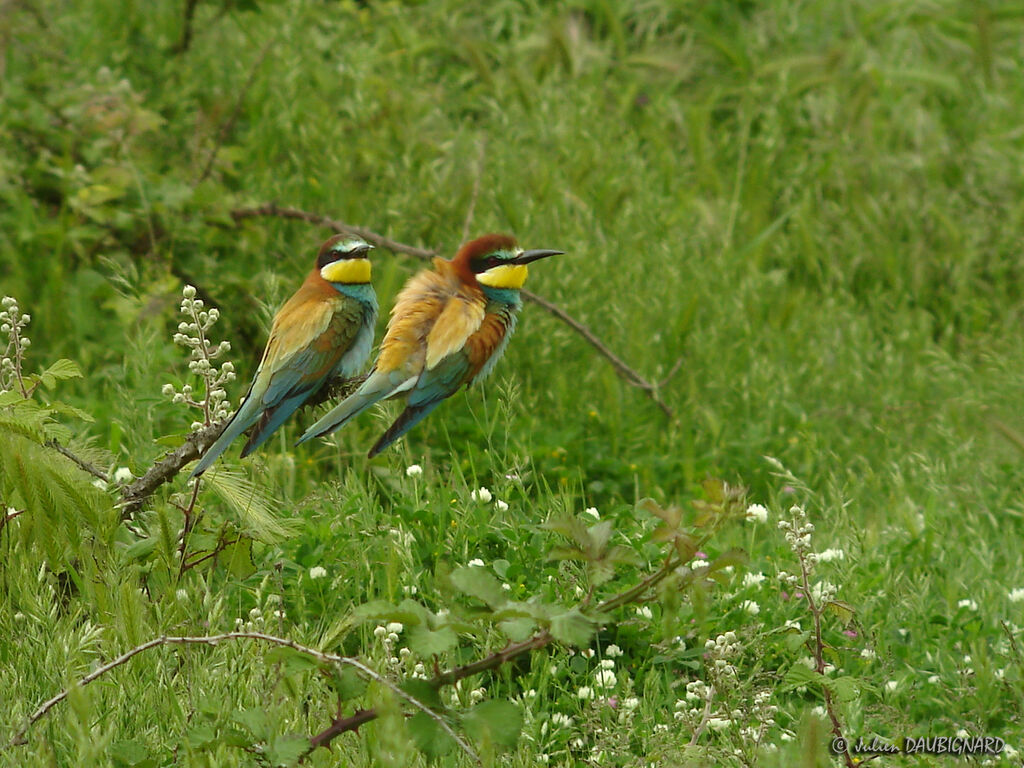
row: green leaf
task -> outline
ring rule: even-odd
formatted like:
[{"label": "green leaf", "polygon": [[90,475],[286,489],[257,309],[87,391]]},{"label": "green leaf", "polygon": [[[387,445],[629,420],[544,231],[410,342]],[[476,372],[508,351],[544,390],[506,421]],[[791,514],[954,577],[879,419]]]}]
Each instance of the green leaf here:
[{"label": "green leaf", "polygon": [[414,745],[430,760],[436,759],[449,753],[455,745],[454,741],[435,719],[424,712],[420,711],[406,721]]},{"label": "green leaf", "polygon": [[591,554],[596,556],[603,552],[607,545],[613,532],[613,521],[609,520],[602,520],[589,528],[588,532],[591,548]]},{"label": "green leaf", "polygon": [[745,565],[748,561],[749,557],[745,550],[738,548],[733,548],[723,553],[710,562],[707,572],[710,573],[721,570],[729,566]]},{"label": "green leaf", "polygon": [[803,632],[791,630],[787,635],[784,641],[785,646],[790,652],[794,652],[804,646],[812,634],[808,631]]},{"label": "green leaf", "polygon": [[791,690],[798,687],[811,685],[812,686],[820,685],[827,679],[815,670],[811,669],[804,664],[799,662],[793,664],[788,671],[783,681],[783,690]]},{"label": "green leaf", "polygon": [[455,632],[449,627],[445,626],[435,631],[421,625],[412,628],[407,637],[408,648],[424,658],[444,653],[457,645],[458,638]]},{"label": "green leaf", "polygon": [[43,380],[44,385],[51,388],[54,381],[76,378],[82,378],[83,374],[78,365],[74,362],[68,359],[59,359],[51,365],[39,375]]},{"label": "green leaf", "polygon": [[116,764],[128,766],[132,768],[142,768],[142,766],[156,763],[149,756],[145,746],[136,741],[130,740],[113,742],[109,747],[108,754]]},{"label": "green leaf", "polygon": [[518,642],[524,640],[534,632],[536,627],[536,623],[532,618],[525,617],[502,620],[498,626],[507,637],[514,642]]},{"label": "green leaf", "polygon": [[519,708],[505,700],[488,700],[480,703],[464,716],[463,725],[467,733],[477,741],[489,741],[494,744],[510,748],[515,746],[522,727],[523,717]]},{"label": "green leaf", "polygon": [[264,660],[267,664],[281,663],[289,673],[296,673],[321,668],[321,662],[313,657],[288,646],[275,646],[266,652]]},{"label": "green leaf", "polygon": [[241,535],[236,541],[225,546],[216,558],[219,563],[226,566],[229,573],[240,579],[245,579],[257,570],[252,556],[253,540]]},{"label": "green leaf", "polygon": [[347,665],[342,665],[333,677],[333,687],[339,698],[344,701],[356,698],[364,694],[368,685],[367,680],[365,680],[355,668]]},{"label": "green leaf", "polygon": [[278,735],[268,746],[265,754],[268,761],[274,766],[291,766],[297,764],[300,759],[310,748],[310,740],[305,737],[290,735]]},{"label": "green leaf", "polygon": [[859,682],[853,677],[847,675],[827,680],[826,684],[840,702],[845,703],[855,700],[860,697],[861,692]]},{"label": "green leaf", "polygon": [[214,744],[217,740],[215,730],[212,725],[204,723],[191,728],[187,733],[185,737],[187,743],[191,748],[200,750],[206,749]]},{"label": "green leaf", "polygon": [[254,741],[264,741],[268,738],[269,732],[269,724],[268,717],[265,711],[259,708],[252,708],[244,710],[235,710],[232,714],[232,719],[251,733]]},{"label": "green leaf", "polygon": [[836,615],[844,625],[849,625],[853,620],[855,616],[855,610],[852,605],[843,601],[831,600],[826,603],[826,608]]},{"label": "green leaf", "polygon": [[438,689],[433,686],[429,681],[416,678],[405,679],[400,685],[400,688],[415,699],[421,704],[435,711],[443,711],[444,707],[440,699]]},{"label": "green leaf", "polygon": [[590,618],[581,613],[578,608],[574,608],[551,619],[550,632],[555,639],[566,644],[577,646],[584,646],[588,644],[596,628],[596,623]]},{"label": "green leaf", "polygon": [[476,566],[464,566],[457,569],[450,574],[450,578],[453,584],[457,589],[465,594],[478,599],[495,609],[507,601],[500,583],[494,575],[487,569]]},{"label": "green leaf", "polygon": [[657,517],[663,521],[667,529],[672,530],[678,529],[681,523],[682,514],[680,507],[672,506],[666,509],[662,507],[652,498],[644,498],[639,501],[636,506],[639,510],[645,511]]},{"label": "green leaf", "polygon": [[138,540],[125,547],[122,552],[125,559],[143,559],[149,556],[154,550],[157,544],[157,540],[154,536]]}]

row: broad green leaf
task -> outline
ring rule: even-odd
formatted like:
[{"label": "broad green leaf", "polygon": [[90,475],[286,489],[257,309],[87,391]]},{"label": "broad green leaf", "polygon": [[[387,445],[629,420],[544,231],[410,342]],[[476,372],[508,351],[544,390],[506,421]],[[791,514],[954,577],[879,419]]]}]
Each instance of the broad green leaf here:
[{"label": "broad green leaf", "polygon": [[[51,365],[44,371],[40,375],[45,384],[47,377],[53,381],[74,378],[79,378],[83,377],[82,371],[76,363],[68,359],[59,359]],[[52,384],[47,384],[47,386],[52,386]]]},{"label": "broad green leaf", "polygon": [[333,686],[339,698],[344,701],[356,698],[364,694],[367,688],[368,683],[354,667],[342,664],[333,677]]},{"label": "broad green leaf", "polygon": [[797,662],[793,664],[788,671],[783,681],[783,690],[791,690],[798,687],[812,685],[820,685],[827,679],[815,670],[811,669],[802,663]]},{"label": "broad green leaf", "polygon": [[409,648],[422,657],[427,658],[435,655],[439,655],[455,647],[458,641],[456,633],[450,628],[446,626],[435,631],[421,625],[413,628],[408,634],[407,640]]},{"label": "broad green leaf", "polygon": [[610,539],[613,532],[613,521],[609,520],[603,520],[589,527],[588,533],[590,541],[590,550],[592,555],[596,556],[604,551]]},{"label": "broad green leaf", "polygon": [[488,700],[480,703],[467,713],[463,719],[463,725],[467,733],[477,741],[487,740],[494,744],[510,748],[516,745],[522,726],[523,717],[519,708],[505,700]]},{"label": "broad green leaf", "polygon": [[115,763],[119,765],[129,766],[132,768],[141,768],[142,765],[148,762],[153,762],[149,756],[146,747],[138,742],[131,740],[117,741],[110,745],[108,753]]},{"label": "broad green leaf", "polygon": [[428,681],[415,678],[403,680],[400,685],[401,689],[418,701],[421,704],[437,712],[441,712],[444,708],[439,695],[438,689]]},{"label": "broad green leaf", "polygon": [[498,580],[490,571],[482,567],[470,566],[464,566],[457,569],[450,574],[450,578],[453,584],[457,589],[465,594],[478,599],[494,608],[501,606],[506,600],[504,593]]},{"label": "broad green leaf", "polygon": [[858,698],[861,692],[859,682],[853,677],[848,675],[826,680],[826,684],[840,702],[844,703],[852,701]]},{"label": "broad green leaf", "polygon": [[567,644],[577,646],[584,646],[588,644],[596,628],[596,623],[590,618],[581,613],[576,607],[564,613],[551,618],[550,631],[554,639]]},{"label": "broad green leaf", "polygon": [[680,526],[682,514],[680,507],[672,506],[666,509],[660,506],[654,499],[648,498],[643,498],[636,505],[638,509],[645,511],[661,519],[669,530],[675,530]]},{"label": "broad green leaf", "polygon": [[305,737],[290,735],[278,735],[268,746],[265,754],[268,762],[274,766],[289,766],[296,765],[300,759],[310,748],[310,740]]},{"label": "broad green leaf", "polygon": [[157,544],[157,540],[154,536],[138,540],[129,545],[122,550],[123,556],[127,559],[144,559],[152,553]]},{"label": "broad green leaf", "polygon": [[252,735],[254,741],[263,741],[267,739],[269,734],[269,722],[267,714],[263,709],[256,708],[241,710],[235,710],[232,714],[232,719],[249,731]]},{"label": "broad green leaf", "polygon": [[253,540],[241,535],[236,541],[224,547],[217,557],[217,561],[226,567],[229,573],[240,579],[245,579],[257,570],[252,555]]},{"label": "broad green leaf", "polygon": [[525,617],[502,620],[498,625],[501,630],[508,638],[514,642],[518,642],[524,640],[534,633],[537,625],[533,619]]},{"label": "broad green leaf", "polygon": [[831,600],[826,603],[826,608],[836,615],[844,625],[848,625],[855,618],[855,610],[852,605],[843,601]]},{"label": "broad green leaf", "polygon": [[414,744],[429,760],[433,760],[449,753],[455,745],[454,741],[436,720],[423,711],[419,711],[406,721],[411,736]]},{"label": "broad green leaf", "polygon": [[217,740],[215,729],[210,724],[204,723],[193,727],[185,735],[186,741],[191,748],[196,749],[205,749],[213,745]]}]

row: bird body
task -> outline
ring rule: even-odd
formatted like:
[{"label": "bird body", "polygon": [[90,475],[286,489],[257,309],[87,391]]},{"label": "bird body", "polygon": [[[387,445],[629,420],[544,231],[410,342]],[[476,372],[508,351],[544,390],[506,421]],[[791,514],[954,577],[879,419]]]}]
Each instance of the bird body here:
[{"label": "bird body", "polygon": [[378,309],[375,293],[370,283],[371,266],[365,254],[373,247],[358,239],[339,235],[328,240],[320,247],[316,264],[301,286],[275,315],[267,345],[247,395],[216,441],[209,447],[192,473],[193,477],[203,474],[242,432],[256,425],[241,453],[243,458],[260,446],[290,416],[328,381],[336,376],[351,377],[358,373],[369,356]]},{"label": "bird body", "polygon": [[561,252],[557,251],[521,251],[513,238],[505,235],[487,235],[465,244],[451,261],[435,257],[433,270],[424,270],[409,280],[398,296],[373,370],[362,386],[307,430],[299,442],[335,431],[376,402],[401,395],[407,399],[406,408],[368,453],[373,457],[425,418],[440,402],[454,394],[463,384],[469,386],[489,373],[503,353],[515,328],[521,300],[519,291],[528,275],[527,263]]}]

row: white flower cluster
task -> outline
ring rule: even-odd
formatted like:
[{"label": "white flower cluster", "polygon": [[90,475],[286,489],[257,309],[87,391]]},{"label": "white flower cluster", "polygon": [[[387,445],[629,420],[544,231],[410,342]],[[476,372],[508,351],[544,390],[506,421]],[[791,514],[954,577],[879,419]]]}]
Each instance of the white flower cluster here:
[{"label": "white flower cluster", "polygon": [[747,507],[745,514],[746,520],[756,522],[766,522],[769,514],[767,508],[760,504],[752,504]]},{"label": "white flower cluster", "polygon": [[791,520],[780,520],[777,527],[784,532],[786,540],[792,551],[803,559],[816,562],[818,556],[810,552],[811,540],[811,534],[814,530],[814,525],[808,521],[806,512],[802,507],[795,505],[790,508]]},{"label": "white flower cluster", "polygon": [[481,486],[480,488],[471,491],[470,496],[473,501],[482,504],[489,504],[494,499],[496,508],[500,511],[507,511],[509,507],[508,503],[499,499],[495,500],[493,494],[488,488]]},{"label": "white flower cluster", "polygon": [[205,397],[200,400],[195,399],[192,385],[184,384],[179,392],[172,384],[165,384],[162,389],[164,395],[171,398],[173,403],[181,403],[204,410],[204,422],[193,422],[193,428],[225,420],[231,412],[224,386],[235,379],[234,366],[229,360],[218,366],[212,362],[230,350],[230,342],[225,341],[215,344],[209,340],[207,334],[220,317],[217,308],[205,309],[203,300],[196,298],[196,288],[186,285],[183,289],[183,297],[180,308],[181,313],[185,316],[173,338],[174,342],[190,349],[189,370],[203,380]]},{"label": "white flower cluster", "polygon": [[381,641],[383,648],[387,655],[389,663],[393,666],[398,666],[411,657],[411,650],[404,647],[398,650],[397,655],[394,649],[395,645],[399,642],[400,635],[404,630],[404,625],[400,622],[390,622],[385,625],[378,625],[373,631],[374,636]]},{"label": "white flower cluster", "polygon": [[6,295],[2,300],[0,314],[0,333],[8,334],[8,342],[4,352],[0,359],[0,392],[6,392],[14,389],[17,384],[24,391],[24,386],[21,380],[21,373],[20,364],[24,350],[31,346],[31,341],[28,337],[23,335],[23,330],[31,320],[31,316],[27,314],[22,314],[16,300],[12,297]]}]

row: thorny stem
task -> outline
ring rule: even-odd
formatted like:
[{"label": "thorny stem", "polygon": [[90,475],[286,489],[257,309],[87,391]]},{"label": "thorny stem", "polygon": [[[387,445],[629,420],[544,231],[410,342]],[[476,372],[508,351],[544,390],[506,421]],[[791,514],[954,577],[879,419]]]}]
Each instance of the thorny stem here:
[{"label": "thorny stem", "polygon": [[[823,678],[825,674],[824,645],[822,638],[821,618],[823,607],[817,605],[811,593],[809,575],[805,556],[803,552],[798,552],[801,569],[801,576],[804,595],[813,618],[814,626],[814,655],[816,670]],[[822,685],[823,694],[827,713],[831,722],[833,734],[845,744],[846,741],[843,736],[841,725],[837,716],[831,691],[827,685]],[[855,768],[856,764],[853,760],[847,747],[843,752],[844,762],[847,768]]]}]

